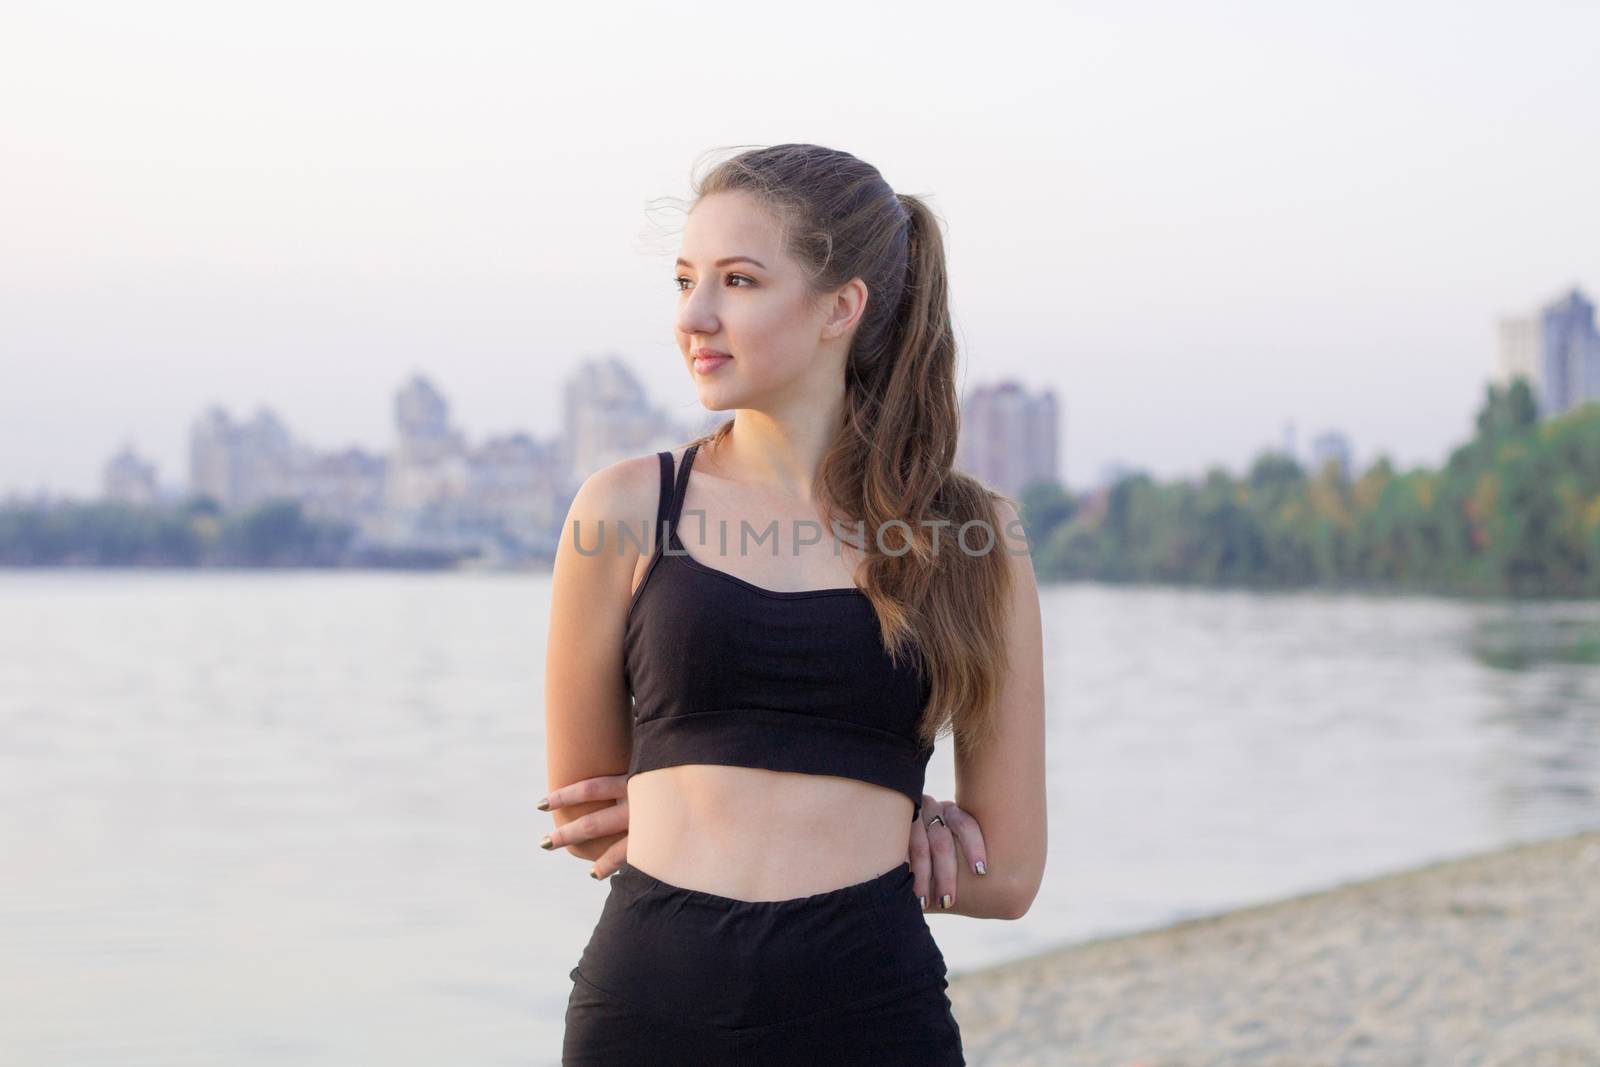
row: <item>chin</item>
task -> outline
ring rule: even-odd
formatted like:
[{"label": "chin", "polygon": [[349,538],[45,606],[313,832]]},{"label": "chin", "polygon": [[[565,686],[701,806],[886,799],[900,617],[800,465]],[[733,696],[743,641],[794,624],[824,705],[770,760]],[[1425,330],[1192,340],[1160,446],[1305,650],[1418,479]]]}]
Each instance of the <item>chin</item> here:
[{"label": "chin", "polygon": [[728,373],[733,367],[725,366],[718,373],[706,378],[691,371],[691,376],[698,396],[703,406],[710,410],[727,410],[739,407],[750,395],[751,389]]},{"label": "chin", "polygon": [[715,389],[701,390],[699,399],[702,407],[709,411],[725,411],[734,410],[742,406],[738,399],[730,396],[726,391]]}]

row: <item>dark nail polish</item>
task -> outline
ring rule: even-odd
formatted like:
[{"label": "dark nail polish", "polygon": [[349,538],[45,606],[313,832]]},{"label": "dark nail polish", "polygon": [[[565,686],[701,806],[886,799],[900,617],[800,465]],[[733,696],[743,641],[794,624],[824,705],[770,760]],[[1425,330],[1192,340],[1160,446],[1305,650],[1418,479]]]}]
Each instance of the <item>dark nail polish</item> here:
[{"label": "dark nail polish", "polygon": [[547,798],[540,800],[536,806],[539,811],[550,811],[550,806]]},{"label": "dark nail polish", "polygon": [[975,869],[977,874],[982,875],[986,875],[987,871],[986,862],[982,859],[975,860]]},{"label": "dark nail polish", "polygon": [[596,868],[591,868],[590,873],[591,878],[599,880],[601,876],[600,876]]},{"label": "dark nail polish", "polygon": [[927,908],[927,900],[925,896],[919,896],[918,899],[920,908],[925,911]]},{"label": "dark nail polish", "polygon": [[552,838],[548,835],[544,835],[539,842],[539,847],[546,850],[554,848]]},{"label": "dark nail polish", "polygon": [[947,893],[942,896],[940,902],[941,908],[948,909],[953,902],[953,896]]}]

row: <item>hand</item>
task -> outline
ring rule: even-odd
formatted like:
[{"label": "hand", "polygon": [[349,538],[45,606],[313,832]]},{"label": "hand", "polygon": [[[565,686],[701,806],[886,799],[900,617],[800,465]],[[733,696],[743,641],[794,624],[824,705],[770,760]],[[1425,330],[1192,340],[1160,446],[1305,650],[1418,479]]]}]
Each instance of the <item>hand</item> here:
[{"label": "hand", "polygon": [[[588,778],[559,788],[547,795],[538,807],[545,811],[568,805],[610,800],[613,805],[583,815],[555,828],[541,840],[540,846],[548,850],[563,846],[572,854],[593,860],[590,876],[601,880],[615,872],[625,859],[629,818],[626,774]],[[586,842],[594,843],[588,851],[575,847]],[[606,842],[611,836],[617,836],[616,841]],[[603,845],[596,854],[592,849]]]},{"label": "hand", "polygon": [[942,802],[924,793],[919,819],[912,821],[907,856],[914,875],[914,889],[924,911],[933,903],[943,910],[953,906],[957,882],[958,844],[960,852],[978,876],[987,874],[987,858],[981,830],[975,818],[952,802]]}]

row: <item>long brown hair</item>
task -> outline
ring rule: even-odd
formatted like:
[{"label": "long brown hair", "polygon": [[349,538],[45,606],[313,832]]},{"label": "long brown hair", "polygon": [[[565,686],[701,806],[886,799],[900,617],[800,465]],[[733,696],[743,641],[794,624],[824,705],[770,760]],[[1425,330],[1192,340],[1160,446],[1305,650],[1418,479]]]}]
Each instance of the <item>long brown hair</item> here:
[{"label": "long brown hair", "polygon": [[[1000,679],[1009,659],[1004,637],[1010,586],[1005,534],[994,503],[1016,500],[953,468],[960,418],[955,372],[957,352],[950,314],[943,240],[937,218],[919,196],[895,193],[875,168],[848,153],[811,144],[790,144],[750,149],[719,163],[692,185],[694,200],[733,190],[752,194],[779,220],[783,245],[808,271],[810,292],[819,296],[859,276],[870,293],[846,360],[846,413],[818,471],[817,494],[833,521],[866,534],[848,539],[863,557],[856,581],[874,605],[890,658],[911,655],[932,685],[919,732],[930,745],[945,728],[963,745],[981,745],[993,735]],[[981,546],[966,551],[955,538],[968,521],[988,524]],[[716,446],[733,429],[731,418],[696,440]]]}]

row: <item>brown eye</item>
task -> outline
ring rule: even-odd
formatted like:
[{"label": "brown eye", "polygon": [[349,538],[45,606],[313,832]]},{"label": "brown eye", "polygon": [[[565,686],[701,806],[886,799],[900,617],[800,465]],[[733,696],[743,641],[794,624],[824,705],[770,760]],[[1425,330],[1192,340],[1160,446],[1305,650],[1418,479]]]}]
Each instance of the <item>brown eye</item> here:
[{"label": "brown eye", "polygon": [[[729,274],[727,277],[730,282],[737,279],[747,284],[738,287],[752,287],[755,283],[753,279],[743,275],[737,274]],[[674,277],[673,282],[676,289],[681,292],[686,290],[685,283],[691,281],[687,277],[680,275]]]}]

